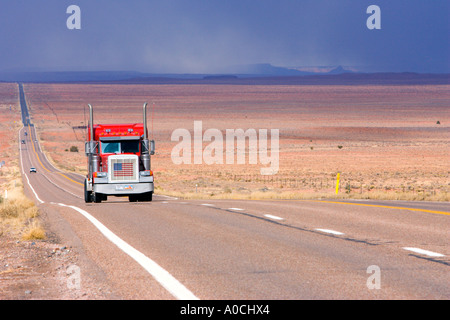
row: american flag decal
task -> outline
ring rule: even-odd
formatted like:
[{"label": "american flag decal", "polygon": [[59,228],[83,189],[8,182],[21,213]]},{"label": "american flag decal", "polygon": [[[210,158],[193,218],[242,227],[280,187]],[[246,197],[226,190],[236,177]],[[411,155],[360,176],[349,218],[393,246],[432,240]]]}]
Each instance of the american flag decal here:
[{"label": "american flag decal", "polygon": [[112,155],[108,157],[108,163],[109,181],[110,183],[125,182],[139,182],[139,159],[137,155]]},{"label": "american flag decal", "polygon": [[114,163],[113,166],[113,175],[116,177],[126,177],[133,176],[133,163]]}]

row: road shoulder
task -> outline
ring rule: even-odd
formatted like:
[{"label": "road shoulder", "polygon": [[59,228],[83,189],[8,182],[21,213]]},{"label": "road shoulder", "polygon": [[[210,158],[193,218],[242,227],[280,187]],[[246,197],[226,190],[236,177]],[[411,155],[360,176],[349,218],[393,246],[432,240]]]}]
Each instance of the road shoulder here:
[{"label": "road shoulder", "polygon": [[[120,299],[108,286],[99,272],[88,260],[84,255],[82,250],[70,241],[62,241],[53,223],[46,225],[47,236],[45,240],[38,240],[22,241],[5,234],[1,236],[0,247],[0,300],[97,300]],[[46,216],[44,220],[48,221],[45,208],[41,208],[41,213]]]}]

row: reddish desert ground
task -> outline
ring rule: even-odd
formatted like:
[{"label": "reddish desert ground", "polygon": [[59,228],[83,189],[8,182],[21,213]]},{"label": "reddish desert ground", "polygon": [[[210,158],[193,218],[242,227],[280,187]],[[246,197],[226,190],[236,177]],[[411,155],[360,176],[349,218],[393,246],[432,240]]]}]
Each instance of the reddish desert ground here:
[{"label": "reddish desert ground", "polygon": [[18,178],[19,173],[18,170],[18,152],[17,143],[18,131],[22,126],[20,115],[20,106],[18,100],[18,88],[17,84],[7,83],[0,83],[0,163],[4,161],[5,165],[0,168],[0,187],[1,195],[5,195],[3,189],[7,189],[6,186],[12,178]]},{"label": "reddish desert ground", "polygon": [[[449,200],[450,85],[360,85],[347,86],[331,85],[229,85],[81,84],[23,84],[32,119],[37,128],[41,144],[51,160],[62,169],[86,173],[84,149],[85,129],[88,119],[88,103],[93,104],[95,123],[142,122],[142,103],[149,102],[149,134],[156,142],[156,155],[152,157],[152,167],[155,177],[156,192],[186,197],[257,198],[290,198],[335,197],[336,175],[340,173],[339,197],[420,200]],[[279,129],[279,172],[274,176],[261,176],[260,169],[265,165],[259,164],[224,164],[220,165],[190,164],[175,165],[171,158],[171,151],[178,142],[171,141],[171,135],[176,128],[188,129],[193,135],[194,121],[202,121],[203,131],[212,128],[221,130],[225,135],[225,129]],[[3,91],[1,104],[2,110],[16,97],[10,87],[15,84],[6,84],[1,87]],[[76,146],[80,152],[69,152],[71,146]],[[203,149],[209,143],[203,142]]]}]

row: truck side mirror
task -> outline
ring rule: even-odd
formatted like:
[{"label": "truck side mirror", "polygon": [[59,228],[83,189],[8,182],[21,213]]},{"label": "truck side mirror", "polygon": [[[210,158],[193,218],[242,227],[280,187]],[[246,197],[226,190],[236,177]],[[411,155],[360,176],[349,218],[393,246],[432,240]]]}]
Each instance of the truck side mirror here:
[{"label": "truck side mirror", "polygon": [[155,142],[154,140],[150,140],[150,155],[154,155],[155,153]]},{"label": "truck side mirror", "polygon": [[95,154],[98,144],[96,141],[86,141],[85,144],[85,152],[86,156],[90,155],[91,154]]},{"label": "truck side mirror", "polygon": [[90,153],[90,148],[89,141],[86,141],[85,144],[85,154],[87,157]]}]

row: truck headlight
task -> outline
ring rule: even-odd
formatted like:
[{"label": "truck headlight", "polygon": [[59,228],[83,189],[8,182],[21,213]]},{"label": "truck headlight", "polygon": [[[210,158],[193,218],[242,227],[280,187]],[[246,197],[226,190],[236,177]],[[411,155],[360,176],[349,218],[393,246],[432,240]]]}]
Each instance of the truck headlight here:
[{"label": "truck headlight", "polygon": [[107,176],[107,172],[94,172],[93,175],[94,177],[99,178],[106,178]]},{"label": "truck headlight", "polygon": [[150,170],[146,170],[144,171],[140,171],[140,176],[153,176],[153,172]]}]

